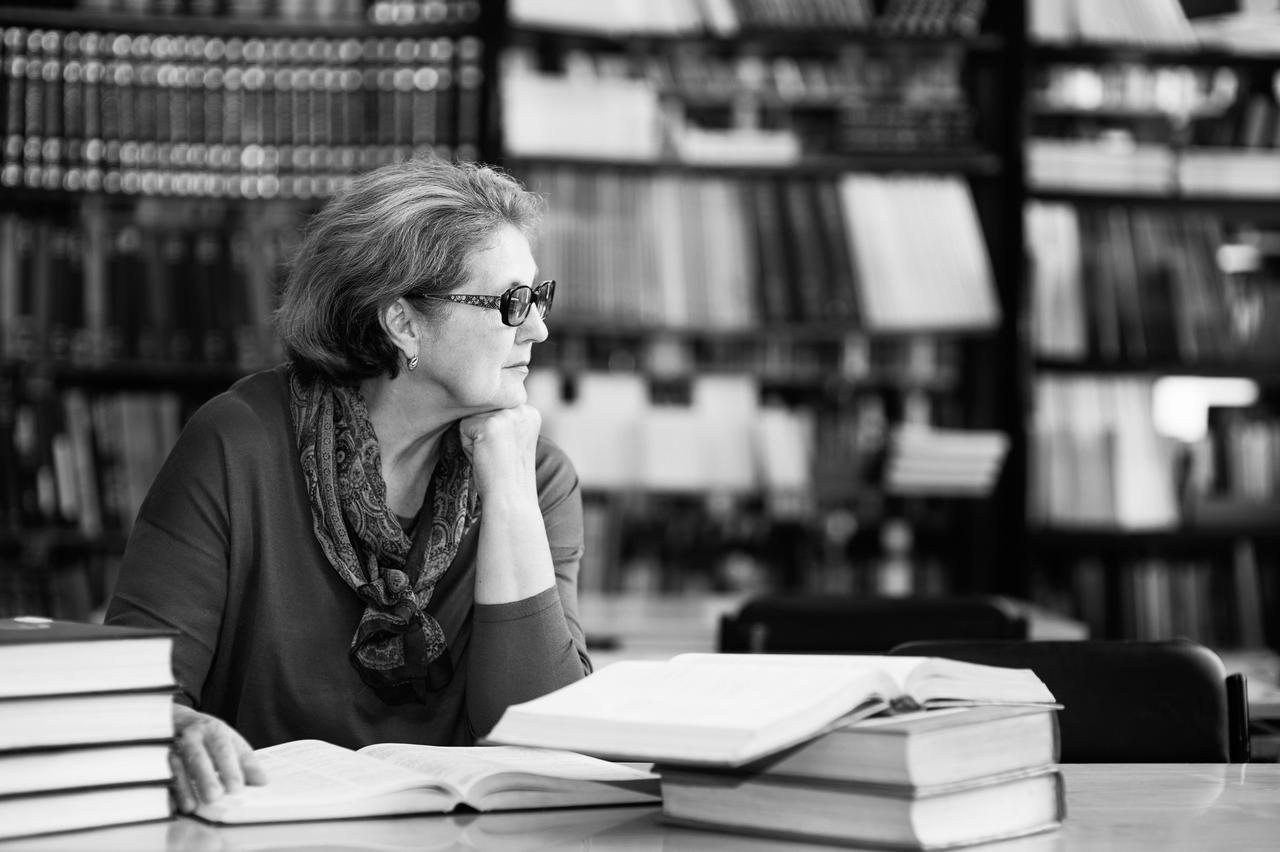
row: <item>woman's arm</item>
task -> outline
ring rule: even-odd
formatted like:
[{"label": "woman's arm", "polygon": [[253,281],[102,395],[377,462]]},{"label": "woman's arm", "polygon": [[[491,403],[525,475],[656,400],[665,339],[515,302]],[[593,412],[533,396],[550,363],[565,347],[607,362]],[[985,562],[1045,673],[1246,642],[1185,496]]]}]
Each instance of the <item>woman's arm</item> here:
[{"label": "woman's arm", "polygon": [[[575,471],[564,453],[544,438],[539,451],[537,431],[541,421],[534,409],[523,407],[493,414],[510,414],[503,423],[486,424],[477,441],[475,417],[463,422],[463,444],[471,453],[481,491],[482,516],[477,549],[476,605],[468,668],[468,710],[474,732],[487,733],[508,705],[542,695],[585,676],[591,669],[577,610],[577,579],[583,544],[581,496]],[[504,446],[482,446],[484,441],[502,441]]]},{"label": "woman's arm", "polygon": [[226,601],[229,551],[228,481],[230,448],[225,433],[226,402],[220,401],[196,414],[185,428],[145,498],[128,540],[117,584],[106,614],[107,623],[175,630],[173,668],[179,691],[174,700],[175,742],[171,756],[179,811],[194,811],[198,800],[211,801],[246,784],[266,783],[249,744],[225,722],[200,711],[201,694],[218,641]]}]

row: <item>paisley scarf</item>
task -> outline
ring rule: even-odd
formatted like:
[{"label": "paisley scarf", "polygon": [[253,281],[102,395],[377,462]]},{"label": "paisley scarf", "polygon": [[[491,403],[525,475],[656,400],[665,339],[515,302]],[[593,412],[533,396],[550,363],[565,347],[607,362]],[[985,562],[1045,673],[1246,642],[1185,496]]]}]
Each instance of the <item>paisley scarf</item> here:
[{"label": "paisley scarf", "polygon": [[321,378],[304,378],[293,368],[289,372],[291,412],[312,512],[314,533],[331,566],[366,605],[350,645],[348,659],[365,683],[387,704],[424,703],[429,693],[446,685],[452,678],[452,665],[442,627],[426,609],[436,585],[454,559],[461,539],[479,516],[478,494],[472,482],[470,462],[462,449],[456,425],[442,436],[439,456],[411,539],[386,503],[386,485],[381,473],[380,448],[358,387],[333,384]]}]

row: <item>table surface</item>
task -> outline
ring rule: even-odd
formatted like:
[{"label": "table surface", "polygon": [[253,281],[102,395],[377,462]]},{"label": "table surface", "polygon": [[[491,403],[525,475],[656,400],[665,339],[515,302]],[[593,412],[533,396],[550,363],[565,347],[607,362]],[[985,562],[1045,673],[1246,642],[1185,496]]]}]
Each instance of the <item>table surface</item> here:
[{"label": "table surface", "polygon": [[[265,852],[269,850],[368,850],[374,852],[459,849],[528,850],[625,850],[629,852],[711,852],[718,850],[803,850],[833,848],[665,826],[658,821],[657,807],[641,806],[455,815],[254,826],[216,827],[186,818],[163,822],[0,842],[0,852],[74,850],[146,852]],[[1128,852],[1228,849],[1238,852],[1276,849],[1280,831],[1280,764],[1064,764],[1068,814],[1062,829],[1030,837],[970,848],[1000,852],[1060,852],[1064,850],[1124,850]]]}]

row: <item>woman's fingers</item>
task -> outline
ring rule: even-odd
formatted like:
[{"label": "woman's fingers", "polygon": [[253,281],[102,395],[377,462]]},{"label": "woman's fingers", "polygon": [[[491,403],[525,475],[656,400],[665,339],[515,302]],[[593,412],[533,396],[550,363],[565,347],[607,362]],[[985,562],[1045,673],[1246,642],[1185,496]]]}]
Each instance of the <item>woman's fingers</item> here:
[{"label": "woman's fingers", "polygon": [[262,785],[267,783],[267,776],[251,746],[242,741],[243,746],[240,757],[240,762],[245,783],[249,785]]},{"label": "woman's fingers", "polygon": [[176,747],[195,792],[201,801],[209,802],[221,797],[225,790],[214,762],[207,749],[205,734],[202,725],[194,725],[185,729],[178,737]]},{"label": "woman's fingers", "polygon": [[176,750],[170,752],[169,760],[174,782],[173,790],[176,806],[180,813],[192,813],[198,805],[198,801],[185,767],[184,761]]},{"label": "woman's fingers", "polygon": [[242,750],[237,738],[229,729],[211,725],[204,733],[203,739],[205,749],[211,761],[212,767],[223,789],[228,793],[236,793],[244,787],[245,780],[241,765]]},{"label": "woman's fingers", "polygon": [[251,747],[234,729],[219,719],[179,705],[175,709],[175,726],[177,733],[170,759],[175,781],[174,788],[178,809],[185,813],[193,811],[199,803],[215,801],[225,793],[236,793],[246,785],[261,785],[267,783],[266,775]]}]

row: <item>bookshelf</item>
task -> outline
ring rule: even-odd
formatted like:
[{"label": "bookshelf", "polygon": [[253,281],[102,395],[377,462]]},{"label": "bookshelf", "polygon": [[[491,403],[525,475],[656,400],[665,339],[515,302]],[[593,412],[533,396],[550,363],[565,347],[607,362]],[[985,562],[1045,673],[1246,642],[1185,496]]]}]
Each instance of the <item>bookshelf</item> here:
[{"label": "bookshelf", "polygon": [[83,0],[79,2],[0,4],[0,435],[0,604],[9,615],[33,611],[82,620],[105,601],[128,529],[157,466],[193,409],[241,376],[280,359],[269,324],[281,275],[303,219],[357,172],[429,149],[445,157],[480,158],[490,150],[488,115],[493,66],[485,48],[495,27],[490,11],[474,0],[428,2],[192,2]]},{"label": "bookshelf", "polygon": [[547,431],[573,455],[586,489],[589,550],[609,556],[584,568],[584,590],[597,595],[786,590],[934,593],[1001,588],[1015,582],[1010,541],[989,534],[1018,490],[1001,479],[977,501],[896,492],[885,474],[890,435],[901,422],[1010,432],[1018,408],[986,387],[991,371],[1011,376],[1005,317],[1017,315],[1019,142],[1017,132],[1019,15],[968,2],[914,7],[893,3],[678,3],[649,8],[634,4],[513,3],[500,57],[499,149],[507,166],[551,200],[550,220],[538,248],[541,263],[569,282],[531,385]]},{"label": "bookshelf", "polygon": [[[1026,374],[1029,378],[1028,594],[1090,624],[1094,635],[1133,638],[1188,636],[1220,649],[1276,647],[1278,594],[1275,519],[1280,516],[1280,470],[1275,453],[1280,432],[1280,337],[1280,214],[1280,137],[1276,136],[1280,52],[1241,32],[1230,16],[1184,19],[1153,40],[1112,20],[1069,31],[1041,16],[1050,4],[1032,4],[1028,41],[1026,215],[1028,270]],[[1157,15],[1177,7],[1153,1],[1133,6]],[[1254,24],[1259,34],[1274,31],[1276,21],[1261,16]]]}]

